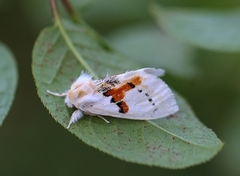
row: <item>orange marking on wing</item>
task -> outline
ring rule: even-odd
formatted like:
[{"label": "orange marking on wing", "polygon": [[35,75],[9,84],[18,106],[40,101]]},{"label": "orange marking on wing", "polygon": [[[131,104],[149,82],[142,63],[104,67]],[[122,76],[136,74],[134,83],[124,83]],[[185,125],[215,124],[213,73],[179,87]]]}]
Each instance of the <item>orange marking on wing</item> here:
[{"label": "orange marking on wing", "polygon": [[141,83],[141,77],[140,76],[136,76],[134,77],[129,81],[133,84],[136,85],[140,85]]},{"label": "orange marking on wing", "polygon": [[123,101],[121,105],[123,113],[127,113],[129,110],[129,109],[128,105],[124,102]]},{"label": "orange marking on wing", "polygon": [[121,101],[124,97],[126,92],[132,89],[137,85],[141,84],[141,78],[140,76],[136,76],[134,77],[118,88],[113,88],[110,90],[104,93],[105,96],[112,96],[113,100],[116,102],[117,102]]},{"label": "orange marking on wing", "polygon": [[121,113],[125,113],[124,114],[128,112],[129,111],[129,107],[128,106],[125,102],[121,101],[115,104],[119,107],[119,112]]}]

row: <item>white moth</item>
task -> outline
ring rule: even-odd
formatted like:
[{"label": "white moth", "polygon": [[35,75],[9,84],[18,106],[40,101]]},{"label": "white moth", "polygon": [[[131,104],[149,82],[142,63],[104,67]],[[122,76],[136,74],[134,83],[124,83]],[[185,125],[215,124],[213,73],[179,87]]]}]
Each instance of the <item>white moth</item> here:
[{"label": "white moth", "polygon": [[82,72],[79,78],[72,84],[70,89],[66,92],[61,94],[49,91],[46,92],[56,96],[64,96],[66,105],[71,108],[75,107],[76,109],[73,113],[67,128],[69,128],[71,124],[76,122],[83,117],[83,114],[97,116],[109,123],[109,122],[101,116],[110,116],[120,118],[136,120],[149,120],[161,118],[168,116],[177,112],[179,109],[174,96],[170,89],[158,76],[164,76],[164,70],[152,68],[144,68],[133,71],[129,71],[122,74],[111,76],[106,76],[106,78],[97,80],[93,80],[91,75]]}]

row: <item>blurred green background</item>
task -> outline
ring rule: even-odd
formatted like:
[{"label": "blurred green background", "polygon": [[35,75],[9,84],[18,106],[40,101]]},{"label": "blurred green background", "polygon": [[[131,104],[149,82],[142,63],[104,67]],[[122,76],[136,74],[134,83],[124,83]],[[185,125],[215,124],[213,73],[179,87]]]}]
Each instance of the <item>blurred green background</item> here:
[{"label": "blurred green background", "polygon": [[[52,18],[48,1],[26,0],[0,0],[0,40],[8,46],[15,56],[18,65],[19,79],[17,91],[13,105],[8,115],[0,129],[0,175],[99,175],[136,175],[140,176],[147,175],[234,175],[240,175],[240,117],[240,70],[240,54],[214,52],[190,46],[193,53],[190,60],[182,60],[183,65],[189,65],[190,69],[197,70],[194,74],[189,72],[190,76],[180,76],[173,71],[164,78],[169,84],[186,98],[196,114],[203,123],[214,131],[225,144],[224,148],[217,156],[207,163],[182,170],[170,170],[128,163],[112,157],[84,144],[54,121],[43,106],[37,95],[31,71],[31,55],[34,42],[43,27],[52,25]],[[88,23],[115,46],[119,46],[119,50],[124,51],[117,43],[121,37],[127,34],[122,28],[127,29],[137,24],[146,23],[155,24],[147,8],[150,1],[146,0],[91,0],[91,4],[88,0],[73,0],[77,9],[82,9],[82,14]],[[214,9],[240,7],[240,0],[157,0],[160,4],[170,7],[205,8]],[[63,9],[61,13],[66,15]]]}]

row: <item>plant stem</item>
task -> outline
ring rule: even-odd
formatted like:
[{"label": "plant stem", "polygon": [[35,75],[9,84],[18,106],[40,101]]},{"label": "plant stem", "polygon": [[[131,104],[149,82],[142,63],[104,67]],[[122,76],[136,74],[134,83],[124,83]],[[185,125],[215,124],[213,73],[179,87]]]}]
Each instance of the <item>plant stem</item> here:
[{"label": "plant stem", "polygon": [[80,63],[83,67],[84,68],[91,74],[92,74],[93,77],[97,79],[98,78],[97,74],[93,71],[85,61],[81,55],[77,50],[75,46],[73,45],[72,41],[67,33],[65,29],[58,13],[56,2],[56,0],[50,0],[50,3],[54,20],[55,24],[59,29],[60,33],[61,34],[69,49],[75,57]]},{"label": "plant stem", "polygon": [[75,23],[80,23],[81,21],[79,17],[79,15],[72,6],[69,2],[69,0],[62,0],[62,2],[66,10],[69,14],[72,19]]},{"label": "plant stem", "polygon": [[50,0],[50,5],[53,17],[53,18],[56,23],[56,19],[60,18],[58,16],[57,8],[55,0]]}]

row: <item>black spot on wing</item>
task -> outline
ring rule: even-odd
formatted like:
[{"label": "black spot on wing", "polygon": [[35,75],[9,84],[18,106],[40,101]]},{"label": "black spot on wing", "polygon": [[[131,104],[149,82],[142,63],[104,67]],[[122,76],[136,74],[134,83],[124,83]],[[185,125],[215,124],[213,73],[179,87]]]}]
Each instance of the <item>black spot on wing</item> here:
[{"label": "black spot on wing", "polygon": [[104,92],[103,95],[107,97],[111,95],[107,94],[108,92],[108,91]]},{"label": "black spot on wing", "polygon": [[106,83],[113,87],[117,86],[116,85],[120,84],[120,81],[115,77],[117,76],[112,76],[105,80]]},{"label": "black spot on wing", "polygon": [[[107,92],[108,91],[112,88],[121,83],[116,77],[117,76],[110,76],[112,77],[108,77],[104,79],[98,80],[97,80],[98,82],[96,83],[100,84],[100,86],[98,90],[98,92],[103,93]],[[106,96],[105,93],[104,96]]]},{"label": "black spot on wing", "polygon": [[133,83],[129,82],[127,83],[131,88],[135,88],[135,85]]},{"label": "black spot on wing", "polygon": [[125,114],[129,111],[129,107],[128,106],[124,101],[121,101],[115,104],[119,107],[119,113],[121,113]]},{"label": "black spot on wing", "polygon": [[116,103],[115,99],[113,98],[111,98],[110,103]]},{"label": "black spot on wing", "polygon": [[108,87],[104,87],[103,85],[99,88],[98,92],[106,92],[110,90],[112,88]]},{"label": "black spot on wing", "polygon": [[119,107],[119,112],[122,113],[124,113],[122,105],[122,101],[115,104]]}]

